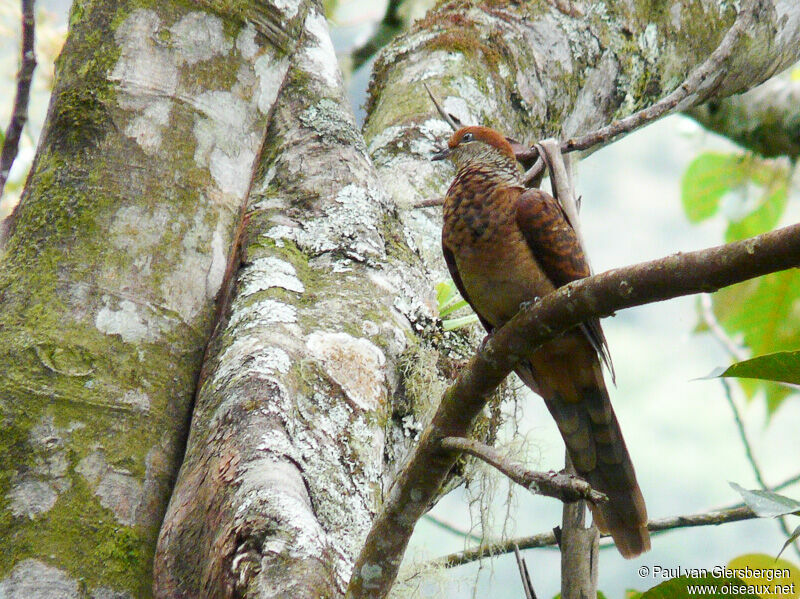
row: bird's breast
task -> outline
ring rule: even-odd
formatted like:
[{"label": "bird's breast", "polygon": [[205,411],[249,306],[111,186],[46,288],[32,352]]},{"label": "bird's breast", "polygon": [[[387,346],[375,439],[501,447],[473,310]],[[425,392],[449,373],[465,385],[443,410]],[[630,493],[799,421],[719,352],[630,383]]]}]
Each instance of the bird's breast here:
[{"label": "bird's breast", "polygon": [[453,254],[458,271],[472,307],[494,326],[499,327],[516,314],[521,304],[535,299],[553,291],[554,287],[544,274],[516,223],[516,205],[513,197],[504,197],[499,193],[493,197],[462,197],[459,206],[446,207],[443,234],[443,242]]}]

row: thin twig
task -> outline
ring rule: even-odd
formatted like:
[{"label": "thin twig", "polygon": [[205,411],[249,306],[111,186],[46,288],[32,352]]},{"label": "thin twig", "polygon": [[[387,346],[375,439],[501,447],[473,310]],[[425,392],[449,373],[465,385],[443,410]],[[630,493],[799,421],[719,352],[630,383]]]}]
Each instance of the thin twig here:
[{"label": "thin twig", "polygon": [[687,77],[683,83],[660,101],[627,117],[623,118],[584,136],[567,140],[563,145],[563,151],[584,150],[599,144],[604,144],[624,133],[629,133],[648,123],[655,121],[674,109],[684,100],[692,94],[697,93],[703,84],[710,75],[720,70],[725,61],[729,58],[741,35],[754,24],[758,1],[751,0],[745,7],[741,8],[733,24],[723,37],[720,43],[707,59]]},{"label": "thin twig", "polygon": [[461,122],[453,115],[445,111],[436,99],[431,91],[425,82],[422,83],[431,100],[442,118],[446,121],[453,131],[456,131],[462,127]]},{"label": "thin twig", "polygon": [[431,207],[442,206],[444,203],[444,197],[439,197],[437,198],[430,198],[426,199],[414,204],[412,207],[416,209],[419,208]]},{"label": "thin twig", "polygon": [[509,460],[494,448],[490,446],[473,439],[458,437],[447,437],[441,440],[441,447],[446,450],[467,453],[485,462],[498,470],[516,483],[535,494],[552,497],[564,502],[573,502],[581,500],[588,500],[595,504],[608,500],[604,494],[592,489],[588,483],[576,475],[552,472],[537,472],[529,470],[520,464]]},{"label": "thin twig", "polygon": [[452,533],[467,539],[475,543],[482,543],[482,538],[472,533],[462,530],[430,513],[427,513],[422,517],[426,520],[448,532]]},{"label": "thin twig", "polygon": [[[753,448],[746,431],[741,413],[734,400],[731,386],[725,377],[717,377],[723,387],[725,397],[733,415],[739,436],[745,451],[746,456],[759,486],[765,490],[771,490],[764,480],[763,473],[756,459]],[[710,296],[705,295],[700,298],[702,318],[714,336],[729,352],[736,360],[741,361],[748,358],[747,354],[727,334],[717,319],[711,304]],[[785,515],[776,519],[782,532],[789,538],[793,535]],[[800,557],[800,547],[796,541],[791,544],[796,552]]]},{"label": "thin twig", "polygon": [[[729,58],[741,35],[754,24],[758,1],[751,0],[746,7],[740,9],[734,22],[712,54],[687,77],[682,84],[658,102],[622,119],[580,137],[568,139],[561,143],[561,153],[586,150],[597,145],[605,145],[621,135],[629,133],[666,115],[692,94],[697,93],[708,77],[719,70],[725,61]],[[525,151],[516,152],[517,159],[522,162],[532,161],[537,157],[538,151],[534,146]],[[530,179],[538,173],[538,169],[532,169]]]},{"label": "thin twig", "polygon": [[[555,535],[552,531],[531,536],[512,539],[507,541],[471,548],[444,556],[431,562],[432,566],[449,568],[469,563],[488,557],[509,553],[513,551],[514,546],[524,549],[553,547],[557,545]],[[706,512],[665,518],[649,521],[648,529],[651,533],[656,534],[676,529],[702,526],[715,525],[745,520],[754,519],[758,517],[748,506],[737,506],[720,510],[714,510]],[[610,535],[601,535],[603,539]]]},{"label": "thin twig", "polygon": [[[728,507],[701,513],[663,518],[649,521],[648,529],[651,533],[656,534],[684,528],[711,525],[715,525],[756,518],[755,514],[743,502]],[[483,548],[475,547],[439,558],[431,564],[437,566],[454,567],[494,555],[509,553],[515,545],[523,549],[553,547],[557,547],[557,540],[554,532],[548,532],[521,538],[512,539],[506,542],[484,545]],[[775,492],[800,482],[800,473],[785,480],[774,487]],[[602,549],[615,546],[610,543],[599,546]],[[606,534],[601,538],[609,538]]]},{"label": "thin twig", "polygon": [[524,559],[521,555],[518,546],[514,545],[514,552],[521,578],[526,599],[537,599],[528,570],[527,565]]},{"label": "thin twig", "polygon": [[695,293],[708,292],[765,274],[796,267],[800,264],[800,225],[796,224],[749,239],[699,251],[682,253],[574,281],[524,307],[508,322],[494,333],[462,370],[454,383],[446,390],[430,423],[425,429],[407,462],[388,490],[381,510],[374,520],[354,567],[346,594],[351,599],[385,597],[394,581],[414,525],[423,514],[455,463],[456,456],[441,449],[441,438],[451,436],[464,437],[486,404],[487,398],[514,368],[544,342],[590,319],[607,316],[622,309]]},{"label": "thin twig", "polygon": [[[559,538],[561,569],[561,599],[585,599],[597,596],[598,568],[599,532],[595,523],[585,526],[586,510],[586,502],[581,501],[562,505],[562,520]],[[576,473],[567,449],[565,455],[565,469],[567,473]]]},{"label": "thin twig", "polygon": [[749,358],[746,351],[729,336],[718,321],[713,311],[713,306],[710,294],[702,294],[699,299],[700,303],[702,319],[714,337],[735,361],[743,361]]},{"label": "thin twig", "polygon": [[12,166],[17,156],[21,133],[28,119],[28,107],[32,80],[36,62],[34,47],[35,35],[34,0],[22,0],[22,25],[21,56],[20,69],[17,76],[17,88],[10,122],[6,132],[0,157],[0,197],[1,197]]}]

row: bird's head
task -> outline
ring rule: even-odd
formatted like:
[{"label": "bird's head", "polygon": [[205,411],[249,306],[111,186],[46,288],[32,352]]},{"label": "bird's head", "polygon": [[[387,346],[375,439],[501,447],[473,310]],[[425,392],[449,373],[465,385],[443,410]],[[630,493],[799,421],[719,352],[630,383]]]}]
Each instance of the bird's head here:
[{"label": "bird's head", "polygon": [[449,140],[446,148],[434,154],[430,160],[451,159],[458,170],[473,166],[494,168],[510,172],[515,176],[519,174],[519,168],[511,145],[505,137],[491,128],[480,126],[468,126],[460,129],[453,134]]}]

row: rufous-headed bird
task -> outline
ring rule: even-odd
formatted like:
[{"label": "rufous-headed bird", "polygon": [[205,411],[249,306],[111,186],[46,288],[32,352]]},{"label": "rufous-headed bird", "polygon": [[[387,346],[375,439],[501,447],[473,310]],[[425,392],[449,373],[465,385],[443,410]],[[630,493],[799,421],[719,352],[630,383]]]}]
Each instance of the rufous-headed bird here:
[{"label": "rufous-headed bird", "polygon": [[[451,136],[447,148],[432,155],[432,160],[451,159],[458,171],[445,197],[442,242],[444,257],[454,283],[489,334],[509,321],[524,303],[537,300],[571,281],[589,276],[590,271],[577,236],[555,198],[538,189],[525,189],[512,147],[502,135],[485,126],[462,127]],[[559,429],[577,473],[609,498],[605,503],[590,506],[599,531],[611,534],[621,555],[630,559],[650,549],[645,503],[605,385],[600,360],[611,366],[606,341],[598,319],[593,319],[541,345],[525,362],[516,367],[516,373],[533,391],[542,396]]]}]

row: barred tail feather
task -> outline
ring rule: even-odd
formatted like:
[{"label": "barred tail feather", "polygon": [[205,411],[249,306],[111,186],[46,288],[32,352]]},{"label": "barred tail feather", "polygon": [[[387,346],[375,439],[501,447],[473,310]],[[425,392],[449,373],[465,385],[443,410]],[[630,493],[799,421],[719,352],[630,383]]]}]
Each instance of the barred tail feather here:
[{"label": "barred tail feather", "polygon": [[608,501],[600,505],[590,505],[595,523],[599,530],[612,536],[619,551],[624,558],[631,559],[650,549],[646,506],[635,476],[634,469],[604,383],[599,363],[578,374],[568,368],[544,371],[541,364],[532,364],[532,372],[524,368],[517,370],[523,381],[544,397],[547,407],[554,418],[565,442],[571,460],[578,474],[589,482],[592,487],[608,496]]}]

